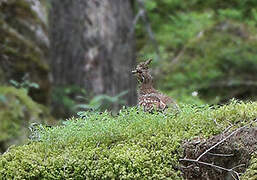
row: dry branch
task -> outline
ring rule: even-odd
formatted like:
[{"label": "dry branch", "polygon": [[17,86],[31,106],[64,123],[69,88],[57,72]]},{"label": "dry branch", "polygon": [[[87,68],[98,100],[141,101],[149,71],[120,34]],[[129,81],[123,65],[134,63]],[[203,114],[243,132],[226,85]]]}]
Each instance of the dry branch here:
[{"label": "dry branch", "polygon": [[[206,154],[212,154],[208,151],[210,151],[228,139],[235,134],[248,126],[252,125],[253,123],[257,122],[257,118],[249,123],[235,130],[227,136],[214,145],[212,146],[204,152],[196,159],[190,159],[186,158],[182,159],[179,159],[179,161],[185,161],[189,162],[196,163],[204,165],[218,169],[225,171],[230,173],[232,177],[236,180],[236,179],[240,179],[239,174],[238,172],[233,169],[235,169],[242,166],[245,166],[245,164],[241,164],[234,167],[230,169],[226,168],[213,164],[201,161],[199,160]],[[229,128],[226,128],[225,132],[232,127],[230,125]],[[221,156],[229,156],[227,155],[221,154],[223,155]],[[218,154],[214,154],[212,155],[216,155]]]},{"label": "dry branch", "polygon": [[178,63],[181,58],[184,55],[188,45],[202,37],[204,35],[204,31],[200,31],[197,35],[197,36],[187,42],[178,53],[172,60],[171,62],[171,66],[172,66]]},{"label": "dry branch", "polygon": [[209,155],[217,156],[226,157],[230,157],[235,155],[233,154],[222,154],[212,153],[208,152]]},{"label": "dry branch", "polygon": [[145,26],[145,28],[149,36],[150,40],[152,43],[157,55],[157,60],[161,59],[160,58],[160,53],[158,44],[155,38],[155,36],[152,30],[149,18],[148,19],[147,12],[145,6],[144,0],[138,0],[136,1],[138,4],[139,10],[133,21],[133,23],[132,27],[130,31],[130,36],[133,35],[134,31],[135,31],[135,27],[139,19],[141,18]]},{"label": "dry branch", "polygon": [[208,149],[203,153],[196,159],[197,161],[201,159],[201,157],[202,157],[211,150],[218,146],[220,144],[227,140],[229,138],[236,133],[240,131],[246,127],[257,121],[257,119],[255,119],[255,120],[247,124],[246,125],[239,128],[234,131],[229,135],[214,145]]},{"label": "dry branch", "polygon": [[234,172],[235,175],[236,173],[237,178],[240,179],[239,177],[239,173],[234,170],[234,169],[242,166],[245,164],[241,164],[234,167],[230,169],[225,168],[217,165],[201,161],[192,159],[188,159],[184,158],[186,159],[180,159],[180,161],[183,161],[192,162],[204,165],[218,169],[223,170],[227,172],[231,173],[232,177]]}]

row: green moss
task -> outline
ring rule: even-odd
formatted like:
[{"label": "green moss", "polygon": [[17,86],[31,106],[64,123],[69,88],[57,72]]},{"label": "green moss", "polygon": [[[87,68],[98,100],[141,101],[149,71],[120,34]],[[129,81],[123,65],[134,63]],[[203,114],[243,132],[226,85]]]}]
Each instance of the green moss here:
[{"label": "green moss", "polygon": [[41,106],[36,103],[28,96],[26,91],[22,89],[16,89],[12,87],[0,87],[0,124],[0,143],[2,148],[1,151],[6,149],[10,144],[19,144],[23,143],[27,140],[28,132],[28,127],[30,123],[35,122],[43,122],[43,119],[41,119],[41,114],[43,114],[43,109],[42,111]]},{"label": "green moss", "polygon": [[251,160],[250,165],[246,171],[243,175],[241,179],[244,180],[256,180],[257,178],[257,154],[256,154],[254,155],[253,155]]},{"label": "green moss", "polygon": [[106,112],[101,114],[92,112],[87,112],[81,114],[81,118],[73,118],[65,122],[63,126],[59,126],[51,128],[45,128],[39,132],[41,138],[41,142],[31,142],[30,144],[14,148],[0,157],[0,177],[8,179],[16,178],[19,179],[25,178],[30,179],[115,179],[182,179],[178,168],[179,164],[178,160],[183,154],[182,144],[184,139],[192,139],[199,136],[205,138],[221,133],[231,123],[235,125],[234,128],[241,126],[247,123],[257,117],[256,101],[247,103],[234,101],[227,105],[218,107],[182,105],[180,114],[163,114],[155,113],[153,114],[145,113],[135,108],[125,109],[119,112],[119,115],[114,117],[110,114]]},{"label": "green moss", "polygon": [[[14,21],[15,23],[15,19],[19,18],[20,19],[25,19],[35,23],[41,23],[41,22],[37,15],[31,8],[31,4],[25,0],[18,0],[20,1],[14,0],[9,0],[6,2],[1,3],[0,10],[1,8],[1,12],[5,14],[5,18],[8,20],[11,20],[11,22],[9,23],[14,22],[12,23],[15,27]],[[17,17],[12,20],[11,19],[11,17]]]}]

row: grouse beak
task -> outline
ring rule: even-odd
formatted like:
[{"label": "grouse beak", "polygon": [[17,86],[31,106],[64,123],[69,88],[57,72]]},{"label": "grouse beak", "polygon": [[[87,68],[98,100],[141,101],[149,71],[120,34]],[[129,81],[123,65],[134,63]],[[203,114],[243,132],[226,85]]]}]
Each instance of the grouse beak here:
[{"label": "grouse beak", "polygon": [[137,72],[137,70],[135,70],[131,71],[132,74],[136,74]]}]

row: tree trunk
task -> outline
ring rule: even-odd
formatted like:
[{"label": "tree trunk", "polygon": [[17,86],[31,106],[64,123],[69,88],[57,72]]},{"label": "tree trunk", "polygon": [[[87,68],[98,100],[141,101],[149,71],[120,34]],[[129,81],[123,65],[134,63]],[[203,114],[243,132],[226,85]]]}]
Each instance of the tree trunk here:
[{"label": "tree trunk", "polygon": [[[30,133],[29,126],[33,123],[41,123],[46,122],[50,123],[50,117],[45,106],[39,105],[37,103],[43,104],[47,106],[50,104],[50,100],[51,88],[49,68],[47,61],[49,46],[49,41],[47,33],[47,20],[46,5],[44,1],[36,0],[0,0],[0,97],[0,154],[6,150],[11,145],[16,144],[14,145],[22,144],[28,141],[28,137]],[[20,86],[27,89],[30,97],[27,97],[27,91],[10,87],[10,82],[17,82],[12,85]],[[36,83],[40,86],[38,89],[30,87],[32,83]],[[23,78],[27,76],[27,80]],[[32,97],[33,101],[29,98]]]},{"label": "tree trunk", "polygon": [[47,62],[49,46],[49,41],[47,33],[47,20],[46,5],[39,0],[0,0],[0,47],[0,84],[10,84],[9,80],[14,80],[20,83],[24,81],[23,77],[27,76],[29,81],[37,83],[39,85],[39,89],[30,88],[29,95],[36,101],[42,104],[48,105],[50,101],[50,95],[51,87],[49,72],[49,68]]},{"label": "tree trunk", "polygon": [[76,1],[64,0],[56,0],[52,2],[52,7],[50,15],[51,43],[51,60],[54,82],[56,86],[71,85],[76,85],[87,90],[87,92],[94,95],[105,94],[113,96],[127,90],[130,91],[123,98],[129,106],[136,103],[136,83],[130,72],[135,64],[134,35],[129,33],[132,25],[133,17],[131,2],[128,0],[107,0],[103,1],[97,0],[80,0]]}]

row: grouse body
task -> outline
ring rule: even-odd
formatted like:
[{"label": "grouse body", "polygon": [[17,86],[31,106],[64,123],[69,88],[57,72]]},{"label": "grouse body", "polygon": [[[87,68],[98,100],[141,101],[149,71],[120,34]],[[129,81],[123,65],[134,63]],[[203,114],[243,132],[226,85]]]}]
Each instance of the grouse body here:
[{"label": "grouse body", "polygon": [[145,62],[143,62],[137,65],[136,69],[131,72],[135,75],[136,75],[137,79],[140,84],[140,86],[138,92],[138,105],[143,107],[145,112],[146,111],[150,111],[154,110],[163,111],[171,104],[177,108],[177,106],[175,102],[169,97],[161,93],[155,89],[154,90],[152,76],[150,75],[149,68],[149,64],[151,63],[152,59],[150,59]]}]

